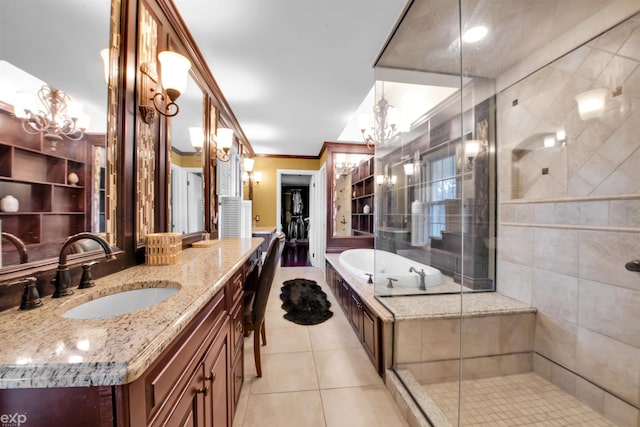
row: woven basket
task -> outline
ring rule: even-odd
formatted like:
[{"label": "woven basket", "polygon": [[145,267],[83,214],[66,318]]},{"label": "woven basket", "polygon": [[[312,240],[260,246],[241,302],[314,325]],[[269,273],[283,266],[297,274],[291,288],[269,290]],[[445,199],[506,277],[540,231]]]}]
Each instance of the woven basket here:
[{"label": "woven basket", "polygon": [[169,265],[178,263],[181,259],[182,249],[182,233],[151,233],[146,235],[145,261],[147,265]]}]

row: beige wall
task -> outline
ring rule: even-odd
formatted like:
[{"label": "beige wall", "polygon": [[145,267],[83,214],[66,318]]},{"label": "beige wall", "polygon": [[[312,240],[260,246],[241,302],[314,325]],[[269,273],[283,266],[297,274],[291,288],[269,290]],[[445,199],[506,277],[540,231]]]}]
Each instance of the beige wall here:
[{"label": "beige wall", "polygon": [[[252,209],[253,217],[259,214],[260,220],[257,224],[254,220],[254,225],[259,226],[274,226],[278,223],[276,222],[277,172],[279,169],[302,170],[318,170],[321,165],[318,159],[271,157],[254,157],[255,161],[253,170],[262,172],[263,176],[263,180],[258,187],[254,186],[253,191],[253,200]],[[248,193],[248,186],[245,182],[244,187],[244,194],[246,199]]]},{"label": "beige wall", "polygon": [[[498,94],[498,159],[499,165],[498,292],[538,308],[534,347],[534,370],[621,425],[638,426],[640,419],[640,274],[627,271],[624,263],[640,256],[640,75],[640,18],[623,24]],[[574,99],[579,92],[601,87],[612,89],[622,85],[623,95],[608,99],[606,113],[599,119],[581,120]],[[542,137],[562,129],[567,133],[566,145],[544,150]],[[542,174],[542,168],[549,168],[548,174]]]}]

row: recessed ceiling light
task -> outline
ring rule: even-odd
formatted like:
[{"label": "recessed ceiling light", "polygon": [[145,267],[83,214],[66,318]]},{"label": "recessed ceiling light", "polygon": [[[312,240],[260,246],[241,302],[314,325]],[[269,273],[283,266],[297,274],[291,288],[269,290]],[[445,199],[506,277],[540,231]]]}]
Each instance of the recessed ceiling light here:
[{"label": "recessed ceiling light", "polygon": [[464,33],[462,38],[464,42],[470,43],[474,43],[479,41],[483,39],[487,35],[488,31],[487,27],[483,26],[477,26],[468,30]]}]

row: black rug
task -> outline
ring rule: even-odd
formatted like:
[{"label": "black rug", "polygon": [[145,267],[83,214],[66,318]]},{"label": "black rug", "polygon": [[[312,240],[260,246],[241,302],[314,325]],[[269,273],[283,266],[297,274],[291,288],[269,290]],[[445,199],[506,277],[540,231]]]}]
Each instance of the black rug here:
[{"label": "black rug", "polygon": [[313,325],[321,323],[332,317],[333,313],[329,309],[331,303],[327,300],[327,296],[316,282],[312,280],[299,278],[291,280],[285,281],[281,289],[280,299],[283,301],[282,308],[288,313],[284,315],[285,319],[301,325]]}]

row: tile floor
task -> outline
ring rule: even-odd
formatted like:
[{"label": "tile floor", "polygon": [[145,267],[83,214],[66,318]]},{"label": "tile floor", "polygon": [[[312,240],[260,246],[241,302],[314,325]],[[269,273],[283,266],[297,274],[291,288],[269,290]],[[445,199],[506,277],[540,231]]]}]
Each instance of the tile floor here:
[{"label": "tile floor", "polygon": [[[256,378],[253,357],[253,335],[245,339],[245,380],[233,427],[333,427],[337,426],[360,427],[403,427],[407,426],[392,398],[358,341],[342,310],[324,281],[322,271],[311,267],[280,267],[276,273],[266,313],[267,346],[262,346],[262,378]],[[315,280],[321,285],[331,301],[334,316],[320,325],[303,326],[292,323],[283,318],[284,311],[280,307],[280,288],[281,282],[299,277]]]},{"label": "tile floor", "polygon": [[461,393],[457,382],[440,383],[422,386],[430,397],[439,407],[453,425],[457,425],[458,399],[462,398],[462,411],[460,425],[467,427],[534,426],[615,427],[615,425],[585,405],[534,373],[522,374],[463,381]]}]

